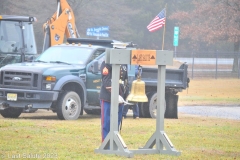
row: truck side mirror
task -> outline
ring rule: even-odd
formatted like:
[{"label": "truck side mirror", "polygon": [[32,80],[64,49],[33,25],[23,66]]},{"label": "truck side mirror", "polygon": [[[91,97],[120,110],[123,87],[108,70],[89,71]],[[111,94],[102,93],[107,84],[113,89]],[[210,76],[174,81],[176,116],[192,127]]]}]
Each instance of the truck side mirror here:
[{"label": "truck side mirror", "polygon": [[98,61],[97,60],[93,60],[93,63],[91,64],[90,71],[91,72],[94,74],[97,74],[99,72]]}]

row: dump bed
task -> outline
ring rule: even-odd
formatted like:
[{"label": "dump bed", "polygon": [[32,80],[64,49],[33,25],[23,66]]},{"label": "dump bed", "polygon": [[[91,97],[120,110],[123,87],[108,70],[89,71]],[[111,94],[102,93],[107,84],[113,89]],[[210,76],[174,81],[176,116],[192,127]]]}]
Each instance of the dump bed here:
[{"label": "dump bed", "polygon": [[[188,84],[187,70],[188,66],[188,65],[184,63],[182,64],[181,64],[179,68],[175,69],[173,67],[169,68],[166,69],[166,74],[165,87],[167,88],[186,89]],[[157,86],[158,75],[158,71],[157,67],[143,67],[142,70],[141,80],[142,80],[145,82],[146,86]]]}]

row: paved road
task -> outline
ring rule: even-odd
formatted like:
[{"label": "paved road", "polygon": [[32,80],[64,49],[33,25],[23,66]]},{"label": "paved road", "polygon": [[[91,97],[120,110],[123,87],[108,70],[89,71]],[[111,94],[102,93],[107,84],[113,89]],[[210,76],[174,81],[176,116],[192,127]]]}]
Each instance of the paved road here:
[{"label": "paved road", "polygon": [[[178,112],[181,113],[193,115],[196,115],[208,117],[213,117],[229,119],[240,120],[240,106],[181,106],[179,107],[178,108]],[[26,119],[30,118],[39,119],[58,119],[56,113],[53,113],[52,111],[40,110],[39,110],[34,113],[22,113],[20,116],[20,118],[24,118]],[[132,110],[129,110],[128,114],[128,118],[132,118]],[[86,115],[86,114],[81,118],[88,118],[93,116],[91,115]],[[1,115],[0,114],[0,119],[4,118]],[[93,117],[98,117],[99,119],[99,116],[95,116]]]},{"label": "paved road", "polygon": [[211,117],[215,117],[222,118],[231,119],[240,120],[240,106],[184,106],[182,107],[178,107],[178,112],[181,113],[196,115]]}]

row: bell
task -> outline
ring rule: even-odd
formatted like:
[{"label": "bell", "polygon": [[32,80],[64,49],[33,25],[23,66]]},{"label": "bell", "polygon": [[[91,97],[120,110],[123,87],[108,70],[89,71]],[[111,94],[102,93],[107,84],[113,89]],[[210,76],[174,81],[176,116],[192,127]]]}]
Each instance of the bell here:
[{"label": "bell", "polygon": [[145,93],[145,82],[143,81],[139,78],[138,77],[136,81],[135,79],[132,83],[131,92],[128,96],[127,99],[127,101],[132,102],[148,102],[148,99]]}]

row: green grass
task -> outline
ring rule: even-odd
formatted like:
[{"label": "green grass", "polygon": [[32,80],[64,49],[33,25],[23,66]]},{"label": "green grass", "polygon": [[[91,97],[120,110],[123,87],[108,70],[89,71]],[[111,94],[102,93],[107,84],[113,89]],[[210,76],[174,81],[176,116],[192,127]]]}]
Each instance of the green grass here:
[{"label": "green grass", "polygon": [[[0,116],[0,159],[19,159],[27,158],[34,159],[34,156],[42,159],[46,156],[49,156],[48,159],[97,159],[129,159],[121,156],[95,153],[94,150],[101,146],[100,121],[99,116],[84,115],[75,121],[64,121],[58,120],[55,113],[40,110],[35,113],[24,113],[17,119],[5,119]],[[179,119],[164,119],[164,130],[173,144],[175,149],[181,152],[181,156],[175,156],[159,154],[148,154],[144,155],[134,154],[134,159],[144,160],[153,159],[169,159],[194,160],[211,159],[215,160],[228,159],[240,159],[240,121],[207,117],[195,116],[184,114],[178,114]],[[240,92],[240,79],[220,79],[214,80],[202,79],[200,80],[191,80],[189,89],[179,93],[179,106],[188,105],[240,105],[240,100],[239,94]],[[145,145],[156,129],[156,119],[145,119],[141,118],[138,120],[130,118],[124,119],[121,135],[129,150],[137,149]]]},{"label": "green grass", "polygon": [[[18,119],[0,119],[0,142],[0,157],[7,159],[13,156],[21,156],[22,159],[28,155],[31,156],[37,155],[42,158],[47,154],[53,158],[64,159],[127,159],[126,157],[96,153],[93,151],[101,145],[100,124],[100,118],[97,116],[93,116],[85,115],[76,121],[63,121],[57,120],[52,116],[45,116],[44,119],[34,119],[34,113],[31,117],[24,117],[24,115]],[[180,114],[178,119],[165,119],[165,131],[176,149],[181,152],[181,156],[176,156],[157,154],[150,154],[144,155],[134,154],[134,159],[182,159],[186,160],[199,159],[236,159],[240,158],[240,126],[240,121],[234,120],[219,119],[206,117],[189,116]],[[130,118],[124,119],[121,135],[127,145],[129,150],[136,149],[144,145],[155,131],[156,121],[155,119],[141,119],[137,120]]]},{"label": "green grass", "polygon": [[189,87],[188,89],[178,93],[179,97],[179,106],[196,105],[239,105],[240,103],[240,95],[239,97],[240,89],[240,79],[194,79],[190,81]]}]

